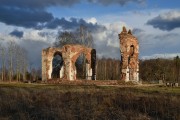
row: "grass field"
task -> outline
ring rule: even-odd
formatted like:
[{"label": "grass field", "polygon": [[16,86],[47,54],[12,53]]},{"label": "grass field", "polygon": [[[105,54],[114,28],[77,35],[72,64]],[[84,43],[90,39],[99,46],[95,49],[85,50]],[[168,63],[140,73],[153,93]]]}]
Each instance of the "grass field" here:
[{"label": "grass field", "polygon": [[180,120],[180,88],[170,88],[161,86],[144,86],[122,85],[93,85],[95,84],[87,85],[89,84],[83,85],[51,84],[45,84],[11,83],[0,83],[0,119],[15,119],[13,120],[21,119],[38,120],[43,119],[52,120],[56,120],[62,119],[67,120],[78,119],[76,120],[100,119],[105,120],[103,119],[138,120],[159,119],[168,120]]}]

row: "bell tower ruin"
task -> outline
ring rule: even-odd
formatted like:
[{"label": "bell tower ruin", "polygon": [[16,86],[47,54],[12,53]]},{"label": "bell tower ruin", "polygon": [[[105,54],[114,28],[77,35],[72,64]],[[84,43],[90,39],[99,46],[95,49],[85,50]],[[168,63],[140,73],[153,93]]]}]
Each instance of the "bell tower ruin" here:
[{"label": "bell tower ruin", "polygon": [[123,27],[122,31],[119,35],[120,43],[121,62],[121,79],[127,82],[130,81],[138,82],[139,80],[139,62],[138,58],[139,54],[139,46],[137,38],[132,35],[131,31],[130,29],[127,33],[127,31],[125,27]]}]

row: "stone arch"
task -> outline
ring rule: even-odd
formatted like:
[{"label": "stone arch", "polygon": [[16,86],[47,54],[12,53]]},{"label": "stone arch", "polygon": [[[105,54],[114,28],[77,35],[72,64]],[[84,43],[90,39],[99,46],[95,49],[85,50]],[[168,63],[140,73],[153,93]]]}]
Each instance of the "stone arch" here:
[{"label": "stone arch", "polygon": [[75,51],[77,52],[73,55],[71,61],[72,59],[72,67],[74,72],[75,70],[74,79],[77,79],[77,69],[75,65],[75,63],[80,55],[83,54],[85,55],[86,63],[86,67],[84,68],[86,68],[85,72],[85,76],[87,80],[91,80],[92,79],[92,75],[91,60],[91,50],[93,50],[86,47],[82,46],[78,51]]},{"label": "stone arch", "polygon": [[[54,48],[48,47],[50,48],[44,49],[42,51],[42,80],[45,80],[52,79],[51,75],[52,71],[52,62],[55,55],[58,54],[62,55],[62,50],[59,48]],[[62,57],[63,59],[63,56]]]},{"label": "stone arch", "polygon": [[62,56],[62,52],[58,51],[55,51],[53,55],[54,56],[58,55]]},{"label": "stone arch", "polygon": [[[50,75],[52,71],[52,60],[54,56],[55,55],[60,53],[64,61],[64,75],[63,79],[74,80],[76,79],[75,67],[74,66],[75,62],[80,54],[83,53],[85,54],[87,60],[88,66],[87,72],[88,74],[86,79],[91,79],[95,80],[95,74],[96,73],[92,74],[92,66],[91,51],[94,49],[90,48],[80,45],[66,45],[61,48],[51,48],[43,49],[42,52],[42,80],[46,80],[51,79],[51,75]],[[95,66],[97,64],[92,64]],[[94,69],[96,67],[93,67],[93,68]]]},{"label": "stone arch", "polygon": [[86,51],[85,48],[84,49],[79,51],[78,53],[77,51],[77,55],[76,53],[72,58],[73,62],[75,62],[80,55],[83,54],[84,54],[86,59],[87,59],[87,60],[89,64],[91,60],[90,59],[88,56],[90,51]]}]

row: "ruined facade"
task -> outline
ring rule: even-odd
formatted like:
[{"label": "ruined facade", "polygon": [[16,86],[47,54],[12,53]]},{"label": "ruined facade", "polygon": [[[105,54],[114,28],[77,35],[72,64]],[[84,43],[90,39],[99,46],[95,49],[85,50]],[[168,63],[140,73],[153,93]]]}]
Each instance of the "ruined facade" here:
[{"label": "ruined facade", "polygon": [[132,35],[131,30],[129,30],[128,33],[125,27],[123,27],[123,29],[121,33],[119,34],[120,44],[121,60],[121,79],[125,81],[133,81],[138,82],[139,80],[139,63],[138,59],[139,51],[139,46],[137,38]]},{"label": "ruined facade", "polygon": [[84,53],[86,58],[86,79],[91,80],[95,80],[96,78],[96,72],[95,68],[96,64],[96,50],[91,48],[88,48],[84,46],[80,45],[66,45],[61,48],[54,48],[50,47],[42,50],[42,79],[43,81],[48,80],[53,78],[53,73],[52,75],[53,69],[52,62],[55,55],[57,55],[57,54],[62,57],[63,61],[62,63],[61,61],[62,66],[59,70],[59,78],[61,79],[72,80],[76,80],[76,75],[77,71],[76,70],[75,63],[80,54]]}]

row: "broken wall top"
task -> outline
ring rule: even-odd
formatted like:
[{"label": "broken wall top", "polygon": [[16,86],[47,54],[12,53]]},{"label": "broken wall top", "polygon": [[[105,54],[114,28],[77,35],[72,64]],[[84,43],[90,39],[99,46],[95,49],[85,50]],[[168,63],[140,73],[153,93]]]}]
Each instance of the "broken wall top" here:
[{"label": "broken wall top", "polygon": [[130,29],[127,33],[127,31],[125,27],[123,27],[123,29],[121,33],[119,35],[120,43],[120,47],[121,53],[124,52],[128,52],[129,50],[128,46],[129,47],[133,45],[135,48],[135,52],[138,53],[139,51],[139,46],[137,38],[134,36],[133,35]]},{"label": "broken wall top", "polygon": [[57,52],[55,51],[64,52],[80,52],[78,51],[88,52],[92,50],[92,48],[89,48],[82,45],[76,45],[69,44],[65,45],[61,48],[47,47],[49,48],[43,49],[43,52],[47,52],[45,53],[52,52]]},{"label": "broken wall top", "polygon": [[84,47],[86,46],[80,45],[68,44],[66,45],[65,45],[61,48],[55,48],[51,47],[44,49],[43,48],[42,55],[49,57],[50,58],[52,58],[55,54],[56,52],[61,53],[61,54],[64,60],[65,59],[71,59],[75,62],[77,58],[78,58],[81,53],[84,53],[89,63],[91,59],[91,52],[92,48]]}]

